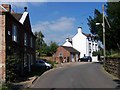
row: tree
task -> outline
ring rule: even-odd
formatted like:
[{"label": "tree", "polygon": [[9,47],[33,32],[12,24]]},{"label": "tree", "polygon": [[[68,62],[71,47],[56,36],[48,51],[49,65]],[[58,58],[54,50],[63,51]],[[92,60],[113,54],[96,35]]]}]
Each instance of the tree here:
[{"label": "tree", "polygon": [[41,31],[40,32],[36,32],[34,33],[37,38],[36,39],[36,49],[39,50],[40,50],[41,46],[42,48],[43,43],[45,43],[43,39],[44,37],[44,36]]},{"label": "tree", "polygon": [[[43,47],[45,46],[45,43],[43,39],[44,38],[44,36],[41,31],[40,32],[36,32],[34,34],[37,38],[36,38],[36,51],[37,51],[39,57],[42,52],[42,45]],[[43,45],[44,45],[44,46]]]},{"label": "tree", "polygon": [[51,41],[49,46],[47,48],[47,56],[51,56],[56,52],[58,45],[56,42],[53,42]]},{"label": "tree", "polygon": [[[120,2],[116,3],[107,3],[106,6],[106,16],[112,28],[109,28],[105,20],[105,26],[106,34],[105,32],[106,40],[106,49],[110,51],[111,49],[114,50],[120,50],[120,39],[119,41],[120,35],[119,36],[120,31]],[[88,25],[90,30],[92,34],[97,34],[99,38],[99,40],[103,42],[103,32],[102,27],[103,29],[102,25],[98,26],[95,25],[95,23],[102,23],[102,15],[99,11],[95,9],[94,14],[95,14],[94,17],[89,16],[88,21]]]},{"label": "tree", "polygon": [[112,3],[108,2],[106,6],[107,10],[106,11],[108,18],[112,28],[111,29],[111,37],[113,38],[114,44],[113,42],[113,47],[111,47],[115,50],[118,50],[116,49],[120,50],[120,39],[119,41],[120,35],[119,36],[120,32],[120,2],[116,2]]}]

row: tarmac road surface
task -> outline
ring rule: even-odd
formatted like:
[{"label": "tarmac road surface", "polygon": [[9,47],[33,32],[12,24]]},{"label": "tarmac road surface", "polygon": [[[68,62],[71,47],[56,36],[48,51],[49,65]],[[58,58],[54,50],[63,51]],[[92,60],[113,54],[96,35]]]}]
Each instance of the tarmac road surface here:
[{"label": "tarmac road surface", "polygon": [[117,82],[117,80],[114,80],[107,74],[105,72],[102,68],[102,66],[98,63],[81,62],[77,62],[70,65],[66,66],[65,66],[55,69],[49,71],[45,73],[36,80],[34,84],[30,87],[33,88],[50,88],[54,89],[59,88],[118,88],[120,83]]}]

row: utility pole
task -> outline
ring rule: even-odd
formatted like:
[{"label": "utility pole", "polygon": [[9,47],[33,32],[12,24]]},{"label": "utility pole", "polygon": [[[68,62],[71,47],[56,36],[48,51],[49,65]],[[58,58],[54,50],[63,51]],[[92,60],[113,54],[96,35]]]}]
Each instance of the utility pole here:
[{"label": "utility pole", "polygon": [[106,52],[105,43],[105,21],[104,8],[104,3],[102,6],[103,19],[103,24],[102,22],[103,30],[103,47],[104,59],[104,65],[105,63]]}]

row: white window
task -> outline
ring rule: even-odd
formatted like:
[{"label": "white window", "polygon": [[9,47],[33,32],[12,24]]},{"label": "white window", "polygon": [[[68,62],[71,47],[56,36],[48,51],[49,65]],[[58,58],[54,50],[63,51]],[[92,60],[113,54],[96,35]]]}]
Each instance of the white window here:
[{"label": "white window", "polygon": [[27,45],[27,35],[28,34],[24,33],[24,45]]},{"label": "white window", "polygon": [[28,66],[27,65],[27,56],[28,55],[24,54],[24,67]]},{"label": "white window", "polygon": [[14,25],[12,27],[12,40],[16,42],[17,42],[17,27],[18,26]]},{"label": "white window", "polygon": [[8,35],[11,35],[11,33],[12,32],[8,31]]}]

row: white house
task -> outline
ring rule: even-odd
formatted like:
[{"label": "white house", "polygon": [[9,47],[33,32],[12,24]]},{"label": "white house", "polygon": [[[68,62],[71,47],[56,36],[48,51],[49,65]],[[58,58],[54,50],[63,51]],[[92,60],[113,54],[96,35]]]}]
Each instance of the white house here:
[{"label": "white house", "polygon": [[72,38],[72,41],[69,41],[69,38],[67,38],[65,44],[64,42],[63,46],[71,46],[80,52],[80,57],[81,59],[84,55],[89,56],[91,56],[93,60],[93,61],[97,61],[97,57],[93,57],[92,55],[93,51],[98,51],[98,41],[94,38],[96,37],[90,34],[86,34],[82,32],[82,28],[80,27],[78,27],[78,31],[76,35]]},{"label": "white house", "polygon": [[95,36],[93,36],[90,34],[86,34],[82,32],[82,28],[80,27],[78,27],[78,32],[72,39],[73,48],[74,48],[80,52],[81,52],[80,58],[81,57],[85,56],[84,55],[93,57],[92,56],[92,52],[94,51],[98,51],[98,42],[99,41],[95,40]]},{"label": "white house", "polygon": [[71,42],[69,38],[66,38],[66,42],[61,46],[73,47]]}]

